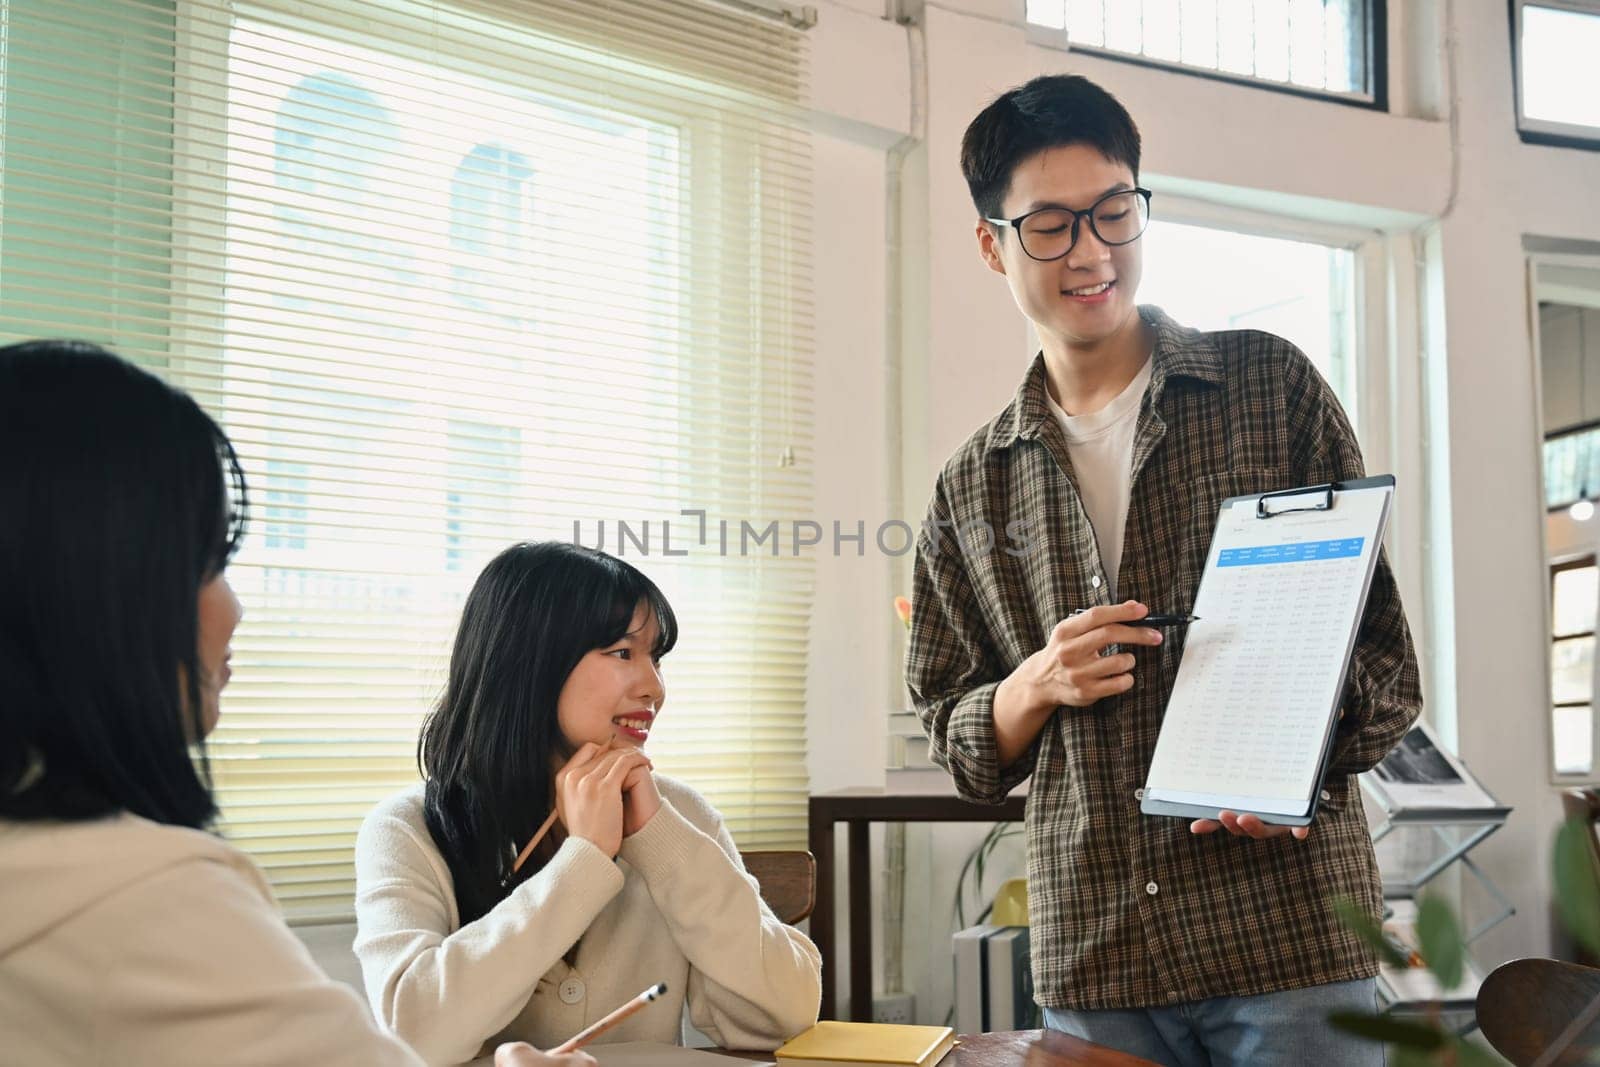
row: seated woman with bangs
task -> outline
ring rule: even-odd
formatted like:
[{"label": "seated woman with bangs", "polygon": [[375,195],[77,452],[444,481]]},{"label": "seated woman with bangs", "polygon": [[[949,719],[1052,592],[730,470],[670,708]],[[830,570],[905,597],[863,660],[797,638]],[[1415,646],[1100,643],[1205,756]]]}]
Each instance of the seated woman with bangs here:
[{"label": "seated woman with bangs", "polygon": [[[423,727],[418,753],[426,781],[383,802],[365,821],[357,844],[357,952],[376,1017],[434,1064],[462,1063],[503,1039],[555,1046],[659,981],[668,993],[598,1040],[678,1043],[685,1004],[692,1023],[724,1048],[773,1049],[814,1023],[820,1002],[820,958],[814,944],[767,909],[717,811],[690,786],[654,771],[642,748],[663,709],[667,687],[659,663],[676,643],[677,622],[664,596],[643,574],[622,560],[576,545],[551,542],[513,546],[488,564],[466,599],[442,699]],[[555,825],[519,867],[517,859],[553,810]]]}]

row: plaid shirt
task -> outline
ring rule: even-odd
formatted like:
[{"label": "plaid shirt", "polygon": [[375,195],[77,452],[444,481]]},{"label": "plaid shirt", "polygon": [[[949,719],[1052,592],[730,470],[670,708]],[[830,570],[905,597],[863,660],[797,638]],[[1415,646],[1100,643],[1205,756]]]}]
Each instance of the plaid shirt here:
[{"label": "plaid shirt", "polygon": [[[1371,767],[1392,749],[1419,714],[1422,699],[1415,655],[1388,561],[1380,556],[1352,665],[1333,757],[1317,818],[1307,841],[1191,834],[1186,820],[1140,814],[1141,793],[1182,652],[1181,632],[1156,648],[1134,647],[1136,686],[1091,708],[1059,707],[1015,765],[998,767],[992,711],[996,685],[1045,643],[1052,626],[1075,609],[1111,602],[1095,537],[1079,498],[1062,429],[1048,409],[1043,355],[1035,358],[1012,403],[956,451],[939,477],[917,547],[907,679],[937,762],[951,773],[962,796],[994,804],[1032,774],[1026,812],[1033,969],[1037,1002],[1061,1010],[1155,1006],[1225,995],[1250,995],[1373,976],[1375,955],[1343,926],[1332,905],[1342,896],[1379,915],[1381,885],[1354,775]],[[1137,424],[1119,599],[1136,599],[1156,610],[1183,611],[1191,607],[1221,502],[1228,497],[1364,476],[1352,429],[1331,390],[1306,357],[1282,338],[1252,330],[1206,333],[1181,327],[1151,306],[1139,312],[1155,329],[1154,368]]]}]

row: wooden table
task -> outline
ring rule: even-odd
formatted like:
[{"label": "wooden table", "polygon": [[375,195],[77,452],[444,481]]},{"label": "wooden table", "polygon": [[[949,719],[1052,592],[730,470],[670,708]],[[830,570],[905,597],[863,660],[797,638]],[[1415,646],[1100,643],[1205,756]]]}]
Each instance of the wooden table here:
[{"label": "wooden table", "polygon": [[983,822],[1022,821],[1027,794],[1015,793],[996,806],[960,799],[949,786],[922,791],[842,790],[809,796],[809,848],[816,860],[816,901],[810,920],[810,935],[822,955],[821,1019],[838,1019],[835,977],[839,959],[836,946],[834,886],[835,870],[834,827],[841,821],[848,826],[846,876],[848,885],[850,1004],[844,1019],[871,1022],[873,981],[871,949],[872,919],[870,888],[869,826],[875,822]]},{"label": "wooden table", "polygon": [[[1150,1061],[1103,1047],[1062,1033],[1046,1030],[1026,1030],[961,1036],[955,1050],[940,1061],[939,1067],[1155,1067]],[[725,1055],[769,1065],[774,1062],[771,1053],[725,1052],[715,1050]]]}]

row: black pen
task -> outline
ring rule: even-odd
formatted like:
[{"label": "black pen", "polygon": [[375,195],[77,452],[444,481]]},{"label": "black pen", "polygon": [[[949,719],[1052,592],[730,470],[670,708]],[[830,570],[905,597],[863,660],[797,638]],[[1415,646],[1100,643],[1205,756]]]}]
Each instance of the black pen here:
[{"label": "black pen", "polygon": [[1199,621],[1199,617],[1191,615],[1163,614],[1150,614],[1142,618],[1129,621],[1126,625],[1137,627],[1161,628],[1185,626],[1192,622]]}]

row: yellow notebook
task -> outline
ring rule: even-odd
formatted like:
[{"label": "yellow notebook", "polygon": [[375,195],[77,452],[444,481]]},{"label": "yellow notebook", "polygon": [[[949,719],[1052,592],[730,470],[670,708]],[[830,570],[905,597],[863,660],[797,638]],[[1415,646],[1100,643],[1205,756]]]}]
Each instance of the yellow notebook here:
[{"label": "yellow notebook", "polygon": [[775,1056],[779,1067],[928,1067],[939,1062],[955,1044],[955,1032],[949,1027],[822,1021],[776,1050]]}]

